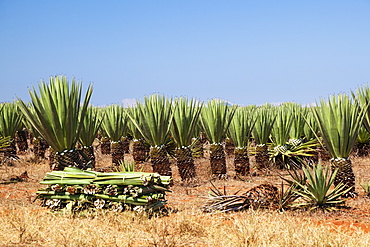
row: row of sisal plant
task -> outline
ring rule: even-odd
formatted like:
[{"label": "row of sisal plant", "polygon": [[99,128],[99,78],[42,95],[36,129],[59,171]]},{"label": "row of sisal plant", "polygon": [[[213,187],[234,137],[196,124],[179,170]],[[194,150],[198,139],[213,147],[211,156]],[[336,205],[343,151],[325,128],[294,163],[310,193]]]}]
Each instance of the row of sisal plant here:
[{"label": "row of sisal plant", "polygon": [[1,151],[3,152],[4,156],[11,158],[16,158],[16,145],[14,139],[16,133],[22,129],[22,122],[23,118],[21,113],[19,111],[16,103],[2,103],[0,106],[0,138],[7,138],[7,143],[6,147],[2,147]]},{"label": "row of sisal plant", "polygon": [[[368,126],[368,108],[369,88],[359,88],[352,98],[344,94],[332,96],[327,100],[323,99],[314,106],[310,107],[305,107],[292,103],[286,103],[276,107],[269,105],[258,107],[243,107],[231,106],[221,100],[210,100],[205,104],[184,98],[174,100],[158,95],[153,95],[144,99],[144,103],[138,101],[136,107],[127,108],[127,114],[132,124],[138,132],[138,137],[150,145],[150,156],[154,170],[162,174],[171,175],[171,170],[168,159],[168,151],[171,143],[175,145],[174,154],[182,179],[188,179],[196,176],[191,150],[193,143],[193,137],[199,135],[199,131],[204,132],[210,143],[210,162],[212,173],[218,177],[226,176],[226,161],[222,143],[225,137],[229,137],[235,146],[235,168],[237,173],[241,175],[247,175],[249,167],[248,152],[251,140],[254,144],[253,152],[256,156],[257,167],[261,169],[266,167],[271,159],[277,167],[300,163],[303,157],[313,156],[319,141],[330,155],[333,169],[339,168],[335,184],[337,185],[341,181],[349,187],[354,188],[354,177],[349,156],[356,142],[359,130],[364,122],[364,127]],[[355,195],[354,190],[347,192],[347,196]]]},{"label": "row of sisal plant", "polygon": [[[196,177],[191,148],[194,143],[194,137],[199,136],[199,132],[204,132],[210,143],[210,161],[212,173],[220,178],[226,175],[225,156],[222,143],[228,136],[236,147],[235,152],[236,170],[241,174],[248,173],[248,149],[250,141],[253,141],[257,167],[264,168],[270,158],[278,164],[287,164],[286,160],[298,161],[303,156],[311,155],[316,142],[320,141],[332,157],[332,165],[339,168],[338,179],[354,180],[350,167],[349,155],[357,139],[358,133],[362,124],[369,130],[369,120],[368,102],[370,91],[367,86],[360,88],[354,93],[352,98],[344,94],[332,96],[327,100],[321,100],[311,107],[304,107],[290,102],[277,107],[271,105],[244,107],[231,106],[220,100],[209,100],[207,104],[186,98],[172,99],[159,95],[152,95],[137,102],[136,106],[125,109],[121,106],[115,105],[100,109],[88,106],[93,87],[89,86],[83,100],[81,85],[73,80],[70,84],[65,76],[50,77],[50,83],[40,82],[39,87],[39,94],[35,88],[30,90],[31,102],[27,104],[21,100],[16,104],[25,116],[26,121],[37,135],[41,136],[55,151],[56,162],[55,169],[63,170],[67,166],[85,167],[86,163],[81,157],[81,152],[76,150],[77,143],[89,148],[92,144],[98,128],[115,142],[119,143],[121,137],[128,133],[137,141],[144,142],[150,146],[149,154],[153,167],[153,171],[165,175],[172,175],[168,159],[169,149],[176,160],[183,180]],[[89,160],[88,150],[82,156]],[[7,129],[3,123],[1,129]],[[1,114],[3,119],[7,114]],[[115,152],[122,155],[122,151]]]}]

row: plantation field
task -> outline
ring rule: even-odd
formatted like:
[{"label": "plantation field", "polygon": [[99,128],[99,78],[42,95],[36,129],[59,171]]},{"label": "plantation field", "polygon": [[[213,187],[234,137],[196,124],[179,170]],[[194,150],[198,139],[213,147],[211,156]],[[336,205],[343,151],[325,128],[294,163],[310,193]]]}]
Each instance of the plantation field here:
[{"label": "plantation field", "polygon": [[[209,164],[209,155],[206,151],[205,158],[195,158],[198,181],[194,184],[183,184],[173,160],[170,160],[175,184],[171,188],[172,192],[167,194],[169,215],[150,218],[130,212],[119,213],[103,211],[86,212],[76,215],[60,212],[53,212],[38,205],[37,201],[34,202],[35,192],[42,187],[39,183],[50,169],[47,159],[36,163],[28,152],[19,155],[20,159],[11,166],[0,165],[0,246],[370,246],[370,199],[365,196],[360,184],[370,180],[370,158],[352,158],[353,169],[356,177],[356,189],[360,196],[346,201],[347,207],[334,212],[314,212],[292,211],[279,212],[275,210],[257,209],[234,213],[203,213],[200,208],[206,201],[211,185],[209,181],[212,175]],[[268,182],[280,188],[282,183],[276,170],[264,175],[243,177],[244,181],[234,178],[234,170],[232,166],[232,156],[227,156],[228,179],[213,181],[217,187],[231,194],[241,189],[240,193],[260,184]],[[111,165],[110,155],[101,155],[99,148],[96,154],[97,168]],[[13,179],[27,170],[29,178],[19,182],[8,183]],[[142,164],[144,170],[151,171],[151,164]],[[125,154],[125,160],[132,160],[131,154]],[[251,156],[252,167],[255,161]]]}]

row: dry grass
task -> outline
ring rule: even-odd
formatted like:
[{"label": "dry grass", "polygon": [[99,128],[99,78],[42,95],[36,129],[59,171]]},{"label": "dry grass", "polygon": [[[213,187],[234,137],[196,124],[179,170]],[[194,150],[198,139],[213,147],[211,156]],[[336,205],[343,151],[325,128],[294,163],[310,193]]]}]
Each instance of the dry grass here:
[{"label": "dry grass", "polygon": [[[182,185],[175,166],[173,166],[175,184],[167,197],[169,207],[175,210],[167,216],[150,218],[136,215],[131,212],[116,213],[112,212],[85,212],[78,215],[70,215],[62,212],[58,213],[53,213],[32,202],[35,195],[36,190],[42,186],[38,183],[49,169],[47,161],[33,163],[30,154],[26,154],[13,166],[0,165],[0,181],[6,181],[12,176],[19,175],[26,170],[31,179],[25,182],[0,185],[0,246],[234,246],[370,246],[370,235],[368,226],[370,213],[369,198],[362,196],[352,199],[347,203],[351,208],[333,213],[311,212],[278,212],[270,210],[252,210],[236,213],[204,214],[199,209],[204,202],[209,190],[210,172],[207,159],[196,159],[199,180],[196,186]],[[245,181],[236,180],[231,178],[225,181],[215,181],[216,186],[221,187],[226,186],[227,191],[232,193],[240,189],[244,190],[268,181],[276,185],[280,185],[280,179],[275,175],[252,177],[247,177]],[[353,163],[356,179],[356,190],[362,192],[360,182],[370,180],[369,158],[354,158]],[[104,166],[109,164],[109,156],[98,155],[97,162],[98,166]],[[229,175],[233,178],[231,160],[228,160]],[[150,166],[144,165],[145,169],[150,170]],[[126,159],[131,159],[130,155],[126,155]]]}]

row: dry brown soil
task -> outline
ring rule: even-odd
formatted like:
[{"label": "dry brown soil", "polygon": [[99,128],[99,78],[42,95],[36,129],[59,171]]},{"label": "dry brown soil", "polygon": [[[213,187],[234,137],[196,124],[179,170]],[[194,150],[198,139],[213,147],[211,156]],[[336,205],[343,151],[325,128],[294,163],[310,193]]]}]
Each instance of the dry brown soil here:
[{"label": "dry brown soil", "polygon": [[[33,212],[39,212],[47,209],[41,207],[34,201],[37,190],[42,187],[39,183],[49,169],[48,160],[35,161],[32,153],[28,152],[19,155],[20,159],[12,165],[0,165],[0,217],[7,214],[7,209],[12,205],[21,205],[28,208]],[[313,220],[319,225],[325,224],[330,227],[335,231],[340,228],[352,232],[359,228],[366,232],[370,232],[370,199],[365,194],[359,183],[370,181],[370,158],[360,158],[352,157],[353,166],[356,177],[356,189],[359,193],[358,197],[347,200],[348,209],[344,209],[329,213],[315,212],[291,212],[296,216],[298,221],[308,219]],[[173,191],[167,195],[168,202],[168,206],[173,209],[180,210],[191,209],[198,210],[205,201],[210,189],[210,181],[211,177],[208,158],[198,158],[196,160],[198,179],[194,184],[183,184],[180,178],[176,166],[172,160],[172,164],[174,183],[171,189]],[[217,187],[221,189],[225,188],[228,193],[232,194],[239,190],[244,191],[263,183],[268,182],[273,184],[280,188],[281,184],[281,180],[275,171],[266,175],[245,177],[243,182],[239,179],[234,179],[233,167],[232,163],[233,157],[229,156],[227,162],[229,179],[214,182]],[[110,156],[102,155],[97,151],[97,167],[102,167],[109,166],[110,162]],[[21,174],[27,170],[29,178],[23,181],[9,183],[11,179]],[[142,164],[145,171],[151,171],[151,167],[149,163]],[[231,216],[225,220],[224,224],[230,224],[235,219]],[[126,154],[125,159],[132,160],[131,154]],[[176,217],[176,214],[171,214],[171,217]],[[253,156],[251,162],[253,166]]]}]

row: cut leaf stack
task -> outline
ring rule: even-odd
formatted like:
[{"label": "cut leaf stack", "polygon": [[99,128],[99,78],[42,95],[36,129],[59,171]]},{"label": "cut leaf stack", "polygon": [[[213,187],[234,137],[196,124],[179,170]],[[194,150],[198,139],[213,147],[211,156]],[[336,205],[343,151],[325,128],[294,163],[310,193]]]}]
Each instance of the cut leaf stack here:
[{"label": "cut leaf stack", "polygon": [[42,201],[42,205],[54,209],[60,209],[65,207],[74,210],[90,208],[103,209],[110,209],[116,211],[121,211],[128,208],[140,211],[152,211],[160,209],[166,205],[165,193],[170,191],[169,188],[172,178],[169,176],[162,176],[157,173],[139,172],[118,172],[104,173],[92,171],[84,171],[77,168],[68,167],[61,171],[53,171],[48,173],[40,183],[48,186],[37,191],[38,197]]}]

